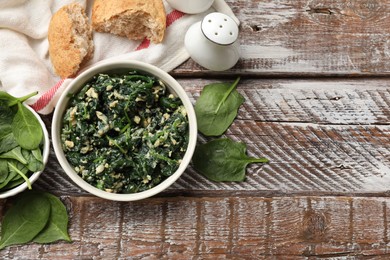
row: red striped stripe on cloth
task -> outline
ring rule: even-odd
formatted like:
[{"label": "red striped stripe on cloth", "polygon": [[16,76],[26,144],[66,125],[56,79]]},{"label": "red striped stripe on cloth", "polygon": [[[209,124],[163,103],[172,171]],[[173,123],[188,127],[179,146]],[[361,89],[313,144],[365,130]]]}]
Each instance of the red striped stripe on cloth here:
[{"label": "red striped stripe on cloth", "polygon": [[[47,91],[33,104],[31,106],[35,111],[39,111],[44,109],[50,102],[56,93],[63,83],[65,79],[62,79],[59,81]],[[175,10],[173,10],[173,11],[166,15],[166,27],[168,27],[176,21],[185,15],[185,14],[179,11]],[[148,48],[150,46],[150,42],[148,39],[144,39],[135,49],[135,51],[137,51]]]}]

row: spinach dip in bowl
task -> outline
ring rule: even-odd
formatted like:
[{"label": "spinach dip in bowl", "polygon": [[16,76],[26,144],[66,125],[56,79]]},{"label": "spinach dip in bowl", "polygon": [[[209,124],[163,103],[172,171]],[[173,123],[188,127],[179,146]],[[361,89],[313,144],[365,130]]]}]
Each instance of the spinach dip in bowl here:
[{"label": "spinach dip in bowl", "polygon": [[[75,87],[71,86],[67,94],[63,93],[53,118],[53,145],[57,156],[66,173],[78,184],[97,196],[115,200],[134,200],[149,197],[166,188],[178,178],[187,166],[192,156],[196,141],[196,121],[192,105],[181,86],[171,77],[153,66],[138,62],[123,63],[118,70],[106,64],[101,66],[82,81]],[[169,76],[164,79],[156,72],[163,73]],[[150,71],[150,67],[155,69]]]}]

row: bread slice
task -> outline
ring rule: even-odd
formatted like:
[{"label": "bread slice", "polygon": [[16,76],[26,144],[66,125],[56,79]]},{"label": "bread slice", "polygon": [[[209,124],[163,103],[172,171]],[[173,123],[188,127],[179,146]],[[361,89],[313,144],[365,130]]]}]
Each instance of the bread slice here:
[{"label": "bread slice", "polygon": [[93,55],[94,46],[92,36],[92,28],[84,9],[79,3],[73,3],[60,8],[52,17],[50,23],[48,32],[49,50],[50,58],[55,70],[56,74],[63,78],[73,77],[84,63],[90,59]]},{"label": "bread slice", "polygon": [[164,37],[166,26],[166,14],[162,0],[95,0],[92,11],[92,26],[95,31],[100,32],[106,32],[126,37],[132,40],[140,40],[145,38],[145,37],[155,43],[160,43]]}]

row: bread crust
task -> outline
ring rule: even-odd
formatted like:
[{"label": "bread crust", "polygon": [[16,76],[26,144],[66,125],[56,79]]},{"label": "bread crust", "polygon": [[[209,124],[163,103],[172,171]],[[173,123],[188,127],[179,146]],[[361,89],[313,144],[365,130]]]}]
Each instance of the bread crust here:
[{"label": "bread crust", "polygon": [[[162,0],[95,0],[92,11],[92,27],[95,31],[112,33],[120,36],[124,36],[133,40],[139,40],[145,37],[150,39],[153,43],[160,43],[164,37],[166,26],[166,15],[164,6]],[[129,30],[129,25],[137,21],[142,21],[144,25],[140,24],[141,28],[137,32],[134,30]],[[122,28],[118,28],[118,23],[122,24]],[[113,28],[114,24],[117,28]]]},{"label": "bread crust", "polygon": [[[90,25],[84,9],[79,3],[72,3],[61,8],[53,15],[50,23],[48,32],[49,50],[50,58],[56,74],[63,78],[73,77],[78,71],[82,63],[84,63],[93,56],[93,52],[92,29]],[[84,39],[88,42],[88,48],[86,52],[81,49],[86,46],[79,46],[76,41],[75,37],[75,27],[77,26],[75,21],[71,15],[72,11],[75,14],[80,14],[81,19],[86,19],[85,23],[87,28],[79,28],[76,30],[87,30],[87,35],[88,39]]]}]

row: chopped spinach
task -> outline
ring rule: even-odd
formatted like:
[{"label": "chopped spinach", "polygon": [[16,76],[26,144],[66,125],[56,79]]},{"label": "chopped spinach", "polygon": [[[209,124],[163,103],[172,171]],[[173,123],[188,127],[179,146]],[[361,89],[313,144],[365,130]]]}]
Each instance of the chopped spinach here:
[{"label": "chopped spinach", "polygon": [[186,111],[180,99],[169,93],[164,83],[154,77],[134,71],[124,75],[117,75],[99,74],[86,83],[80,91],[72,96],[62,122],[61,138],[66,158],[80,176],[86,181],[97,188],[114,193],[134,193],[149,189],[157,185],[175,172],[179,165],[188,145],[188,120]]},{"label": "chopped spinach", "polygon": [[20,98],[14,97],[5,92],[0,91],[0,191],[8,190],[26,181],[28,187],[31,188],[31,186],[28,178],[35,172],[43,169],[42,153],[40,148],[43,140],[43,132],[38,120],[22,103],[28,98],[37,94],[36,92]]},{"label": "chopped spinach", "polygon": [[237,110],[244,101],[244,97],[235,89],[240,79],[239,77],[233,84],[225,83],[216,83],[205,86],[195,105],[195,109],[198,125],[198,130],[206,136],[219,136],[223,134],[232,123],[237,115]]},{"label": "chopped spinach", "polygon": [[215,181],[244,181],[245,177],[246,167],[249,163],[265,163],[269,160],[265,158],[254,158],[246,156],[246,144],[239,142],[234,142],[227,138],[219,138],[221,139],[216,139],[204,144],[197,146],[192,161],[195,169],[209,179]]},{"label": "chopped spinach", "polygon": [[58,198],[48,193],[27,191],[17,196],[15,202],[6,213],[1,224],[1,232],[0,249],[10,245],[27,243],[31,241],[39,243],[50,243],[59,240],[71,241],[68,234],[68,215],[65,207]]}]

